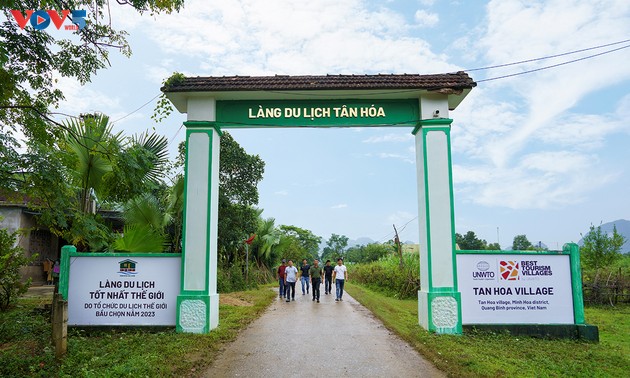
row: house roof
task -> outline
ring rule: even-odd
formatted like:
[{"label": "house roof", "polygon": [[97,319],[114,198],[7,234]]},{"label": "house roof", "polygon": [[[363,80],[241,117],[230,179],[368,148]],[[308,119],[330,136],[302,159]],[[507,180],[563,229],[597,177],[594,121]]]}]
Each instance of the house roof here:
[{"label": "house roof", "polygon": [[186,77],[161,88],[181,113],[187,112],[187,100],[192,97],[211,97],[217,100],[267,100],[355,98],[390,99],[415,98],[432,93],[437,94],[448,95],[449,108],[453,110],[476,84],[466,72],[422,75],[418,74],[337,75],[310,75],[292,76],[286,75],[264,76],[228,76]]},{"label": "house roof", "polygon": [[467,73],[461,71],[454,73],[421,75],[417,74],[388,74],[366,75],[336,75],[314,76],[310,75],[298,76],[279,75],[271,76],[233,76],[211,77],[186,77],[183,81],[177,82],[167,87],[160,88],[165,92],[230,91],[258,91],[281,90],[328,90],[335,89],[339,90],[356,89],[422,89],[432,91],[456,90],[471,89],[477,85]]}]

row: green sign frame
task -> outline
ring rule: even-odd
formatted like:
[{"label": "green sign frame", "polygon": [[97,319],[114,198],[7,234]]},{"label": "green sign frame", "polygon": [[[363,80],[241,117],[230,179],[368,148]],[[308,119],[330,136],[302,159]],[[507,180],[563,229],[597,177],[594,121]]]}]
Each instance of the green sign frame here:
[{"label": "green sign frame", "polygon": [[363,127],[406,126],[416,126],[419,120],[420,109],[418,99],[373,100],[363,99],[336,99],[332,100],[220,100],[216,101],[216,125],[222,129],[237,128],[278,127],[346,127],[359,126]]}]

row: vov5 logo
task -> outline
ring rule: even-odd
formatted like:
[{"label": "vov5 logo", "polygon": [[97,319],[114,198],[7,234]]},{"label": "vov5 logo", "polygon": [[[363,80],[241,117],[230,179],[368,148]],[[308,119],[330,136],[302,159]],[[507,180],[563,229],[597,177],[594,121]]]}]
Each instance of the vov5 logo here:
[{"label": "vov5 logo", "polygon": [[67,17],[71,14],[71,21],[73,25],[66,25],[64,29],[67,30],[80,30],[84,28],[86,24],[85,18],[86,16],[86,10],[62,10],[61,14],[55,10],[26,10],[24,16],[20,10],[11,10],[10,12],[21,29],[24,29],[29,20],[32,27],[36,30],[41,30],[45,29],[50,25],[51,21],[59,31]]}]

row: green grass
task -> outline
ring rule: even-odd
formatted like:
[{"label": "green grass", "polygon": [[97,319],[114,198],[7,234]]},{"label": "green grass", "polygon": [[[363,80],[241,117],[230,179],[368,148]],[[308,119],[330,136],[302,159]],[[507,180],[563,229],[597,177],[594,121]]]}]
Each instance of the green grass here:
[{"label": "green grass", "polygon": [[599,326],[600,343],[592,343],[570,340],[556,340],[511,336],[504,334],[477,333],[458,336],[450,335],[437,335],[427,332],[418,325],[417,300],[398,300],[357,285],[346,284],[347,291],[356,299],[370,310],[391,330],[408,342],[437,367],[451,376],[474,377],[506,377],[510,376],[527,377],[627,377],[630,370],[630,306],[586,308],[586,319],[588,323]]},{"label": "green grass", "polygon": [[25,298],[20,300],[16,308],[0,314],[0,377],[110,377],[199,376],[210,366],[222,346],[235,338],[239,331],[256,318],[268,307],[275,295],[268,287],[262,287],[258,290],[230,293],[230,297],[253,304],[249,306],[220,304],[220,326],[207,335],[179,334],[172,329],[154,330],[69,330],[67,357],[59,362],[55,361],[50,335],[51,331],[48,314],[38,309],[47,301],[35,298]]}]

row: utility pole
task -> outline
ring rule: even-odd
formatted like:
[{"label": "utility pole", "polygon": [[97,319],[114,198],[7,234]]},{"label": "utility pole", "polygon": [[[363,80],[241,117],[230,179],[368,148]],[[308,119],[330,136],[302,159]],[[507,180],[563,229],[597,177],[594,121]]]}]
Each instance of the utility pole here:
[{"label": "utility pole", "polygon": [[402,252],[401,245],[397,229],[396,228],[395,224],[393,224],[393,226],[395,233],[395,237],[394,241],[396,246],[399,257],[399,267],[402,268],[403,266]]}]

